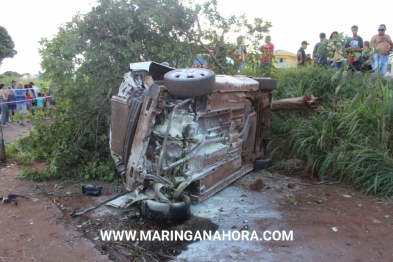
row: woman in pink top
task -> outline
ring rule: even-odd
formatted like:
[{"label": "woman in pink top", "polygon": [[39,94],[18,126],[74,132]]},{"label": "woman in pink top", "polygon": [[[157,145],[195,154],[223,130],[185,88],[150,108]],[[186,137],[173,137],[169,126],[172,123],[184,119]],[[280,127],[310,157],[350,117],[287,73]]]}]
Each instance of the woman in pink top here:
[{"label": "woman in pink top", "polygon": [[261,58],[264,64],[267,65],[272,63],[272,59],[274,50],[274,44],[271,43],[271,38],[270,36],[266,36],[265,39],[265,44],[260,47],[261,54]]}]

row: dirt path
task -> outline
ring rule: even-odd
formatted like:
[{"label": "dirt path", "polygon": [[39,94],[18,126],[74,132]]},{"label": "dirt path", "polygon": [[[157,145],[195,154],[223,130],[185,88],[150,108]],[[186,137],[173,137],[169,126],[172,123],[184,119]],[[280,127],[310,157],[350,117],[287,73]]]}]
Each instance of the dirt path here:
[{"label": "dirt path", "polygon": [[[192,207],[192,215],[190,219],[181,223],[162,223],[150,220],[142,215],[138,216],[139,211],[137,207],[131,210],[117,210],[104,207],[80,217],[71,218],[70,214],[75,210],[79,211],[102,202],[117,193],[115,185],[107,183],[95,182],[103,187],[103,195],[99,197],[89,197],[81,194],[80,183],[53,180],[40,183],[17,179],[21,167],[10,162],[6,165],[0,166],[0,197],[13,193],[27,196],[30,200],[20,199],[18,205],[0,204],[0,261],[167,261],[171,260],[186,261],[392,261],[393,253],[393,203],[372,197],[364,197],[358,191],[352,190],[345,184],[321,185],[314,185],[310,182],[267,172],[253,172],[205,201]],[[280,230],[293,231],[293,241],[178,241],[174,242],[162,241],[117,241],[105,242],[100,239],[99,231],[105,229],[159,231],[164,229],[187,230],[237,231],[246,225],[260,236],[267,230],[271,231]],[[22,127],[14,125],[3,129],[5,141],[9,142],[27,134],[32,125]],[[29,168],[44,168],[44,163],[32,163]],[[137,214],[131,218],[127,218],[127,214]]]},{"label": "dirt path", "polygon": [[[21,168],[14,163],[9,162],[5,165],[0,165],[0,197],[7,196],[11,194],[25,195],[29,200],[18,198],[18,205],[13,205],[6,203],[0,203],[0,261],[10,262],[13,261],[109,261],[108,255],[101,255],[101,252],[96,249],[94,243],[84,238],[81,233],[67,225],[66,220],[68,216],[66,211],[70,210],[62,210],[52,201],[55,199],[62,201],[61,197],[47,195],[47,192],[53,191],[56,183],[60,184],[64,181],[53,181],[42,183],[37,183],[26,180],[22,180],[18,179]],[[3,127],[3,132],[5,143],[9,143],[28,134],[33,126],[28,122],[26,126],[22,126],[16,123],[12,123],[7,127]],[[33,163],[28,167],[22,168],[45,168],[45,163]],[[98,202],[100,199],[93,199],[89,198],[84,201],[86,205],[89,205],[88,201]],[[79,195],[79,190],[74,189]]]}]

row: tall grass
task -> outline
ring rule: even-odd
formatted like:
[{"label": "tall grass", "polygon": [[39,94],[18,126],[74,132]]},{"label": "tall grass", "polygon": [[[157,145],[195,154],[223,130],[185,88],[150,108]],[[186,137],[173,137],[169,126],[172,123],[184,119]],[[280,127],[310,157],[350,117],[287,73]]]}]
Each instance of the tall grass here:
[{"label": "tall grass", "polygon": [[393,157],[392,153],[393,107],[393,83],[382,79],[374,79],[370,78],[366,81],[350,81],[344,84],[339,93],[335,95],[336,85],[341,84],[328,78],[335,72],[328,70],[321,70],[324,72],[315,72],[316,68],[307,68],[293,72],[283,72],[282,78],[278,74],[279,86],[276,93],[280,96],[285,97],[285,93],[292,95],[293,91],[302,92],[309,91],[314,94],[319,92],[327,97],[328,102],[324,112],[317,114],[312,113],[304,114],[297,112],[281,112],[275,115],[272,122],[272,128],[273,140],[268,149],[276,161],[275,168],[282,169],[289,163],[295,163],[287,160],[300,159],[310,167],[311,175],[320,176],[330,176],[350,183],[356,188],[360,188],[365,193],[388,197],[393,195]]}]

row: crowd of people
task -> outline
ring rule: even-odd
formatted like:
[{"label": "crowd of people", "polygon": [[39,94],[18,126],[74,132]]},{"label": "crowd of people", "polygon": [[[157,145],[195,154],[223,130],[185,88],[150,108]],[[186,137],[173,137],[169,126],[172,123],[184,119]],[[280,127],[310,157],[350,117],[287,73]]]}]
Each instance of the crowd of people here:
[{"label": "crowd of people", "polygon": [[51,98],[51,94],[49,88],[45,94],[41,93],[39,88],[35,86],[33,82],[25,85],[21,82],[17,82],[14,80],[12,80],[10,85],[6,87],[5,84],[0,83],[0,101],[1,119],[1,123],[2,127],[6,127],[9,125],[6,123],[13,123],[13,116],[21,111],[21,121],[18,121],[19,124],[23,126],[25,125],[25,115],[29,112],[33,114],[35,109],[39,109],[43,110],[48,104],[55,105],[56,102]]},{"label": "crowd of people", "polygon": [[[319,34],[320,41],[314,47],[311,60],[314,64],[326,67],[332,67],[337,69],[341,67],[343,60],[347,57],[351,69],[355,71],[360,71],[364,72],[368,71],[381,74],[387,76],[389,75],[388,68],[388,57],[393,48],[393,44],[389,35],[385,34],[387,25],[381,24],[378,29],[378,33],[372,37],[370,41],[363,41],[363,38],[358,35],[358,26],[354,25],[351,27],[352,35],[351,39],[342,47],[338,42],[339,33],[336,31],[332,32],[328,41],[324,32]],[[306,66],[308,60],[305,53],[305,50],[309,44],[307,41],[302,41],[301,46],[297,53],[298,66],[301,67]],[[327,45],[323,45],[327,41]]]}]

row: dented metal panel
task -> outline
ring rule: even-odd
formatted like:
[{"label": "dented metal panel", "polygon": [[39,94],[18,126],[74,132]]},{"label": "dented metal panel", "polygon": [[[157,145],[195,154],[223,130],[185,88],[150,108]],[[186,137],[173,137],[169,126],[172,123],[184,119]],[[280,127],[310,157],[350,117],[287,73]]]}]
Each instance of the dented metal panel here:
[{"label": "dented metal panel", "polygon": [[241,91],[245,92],[250,91],[258,91],[259,89],[259,83],[256,81],[252,79],[245,76],[239,75],[232,76],[226,75],[216,75],[216,85],[214,91],[223,92],[232,92]]}]

